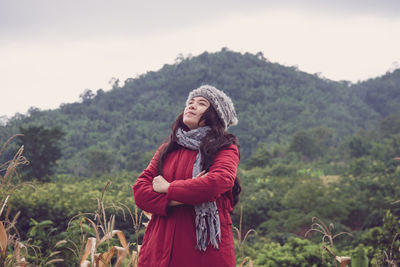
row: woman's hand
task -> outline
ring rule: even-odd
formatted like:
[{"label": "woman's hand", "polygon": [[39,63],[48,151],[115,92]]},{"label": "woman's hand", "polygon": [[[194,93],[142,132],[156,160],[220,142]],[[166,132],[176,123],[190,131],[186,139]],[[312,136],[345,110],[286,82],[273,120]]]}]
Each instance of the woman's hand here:
[{"label": "woman's hand", "polygon": [[168,206],[172,206],[170,207],[175,206],[183,205],[184,204],[178,201],[172,200],[171,199],[168,203]]},{"label": "woman's hand", "polygon": [[200,172],[196,177],[196,178],[203,177],[209,173],[205,173],[207,172],[204,170]]},{"label": "woman's hand", "polygon": [[153,190],[156,192],[161,193],[167,193],[167,191],[169,187],[170,183],[165,180],[161,175],[157,175],[159,176],[154,177],[152,182],[153,186]]},{"label": "woman's hand", "polygon": [[[165,180],[161,175],[157,175],[159,176],[154,177],[152,182],[154,191],[160,193],[167,193],[170,183]],[[198,178],[206,175],[208,174],[204,171],[202,171],[195,177]]]}]

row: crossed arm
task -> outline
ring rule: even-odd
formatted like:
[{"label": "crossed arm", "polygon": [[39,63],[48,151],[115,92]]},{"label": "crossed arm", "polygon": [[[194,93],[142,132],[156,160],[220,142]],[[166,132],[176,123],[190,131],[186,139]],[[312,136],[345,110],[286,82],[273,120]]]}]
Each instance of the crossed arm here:
[{"label": "crossed arm", "polygon": [[133,188],[136,203],[140,208],[149,212],[161,215],[166,216],[167,206],[174,206],[183,204],[194,205],[215,200],[220,195],[229,190],[233,187],[234,181],[239,160],[239,153],[235,144],[219,151],[215,158],[213,165],[210,168],[208,173],[201,172],[196,179],[176,180],[170,183],[161,176],[157,175],[158,151],[148,166],[139,177]]},{"label": "crossed arm", "polygon": [[[159,175],[155,177],[154,177],[152,182],[153,190],[158,193],[167,193],[169,188],[170,184],[163,176]],[[169,200],[168,205],[169,206],[176,206],[184,204],[184,203],[174,200]],[[201,171],[196,177],[196,178],[200,178],[205,176],[207,174],[205,171]]]}]

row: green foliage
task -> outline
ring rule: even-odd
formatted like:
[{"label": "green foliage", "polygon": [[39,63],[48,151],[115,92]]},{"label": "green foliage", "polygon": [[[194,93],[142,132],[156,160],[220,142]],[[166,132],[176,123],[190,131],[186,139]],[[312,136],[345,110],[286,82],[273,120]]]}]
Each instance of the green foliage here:
[{"label": "green foliage", "polygon": [[131,171],[134,170],[142,170],[147,167],[147,166],[154,155],[155,154],[155,150],[150,150],[152,151],[144,152],[144,153],[139,151],[133,152],[128,155],[126,159],[126,163],[125,165],[127,169]]},{"label": "green foliage", "polygon": [[[105,174],[102,176],[95,176],[86,179],[67,175],[60,175],[52,179],[55,181],[41,184],[36,184],[34,189],[30,187],[25,188],[16,194],[12,200],[13,210],[22,212],[19,218],[19,229],[23,235],[32,227],[29,224],[31,218],[38,222],[49,220],[53,222],[57,227],[57,233],[65,230],[70,219],[74,216],[80,213],[90,212],[96,208],[96,198],[102,191],[107,180],[110,180],[112,184],[109,188],[105,200],[110,203],[112,202],[116,203],[120,202],[129,205],[133,203],[132,190],[131,186],[134,182],[138,174],[134,172],[119,172],[121,173]],[[122,217],[118,217],[118,222],[124,226],[129,227]]]},{"label": "green foliage", "polygon": [[400,116],[398,115],[390,115],[390,116],[383,118],[380,122],[380,131],[383,137],[389,137],[393,135],[400,134]]},{"label": "green foliage", "polygon": [[352,255],[351,266],[354,267],[368,267],[369,265],[369,260],[362,245],[357,247],[355,252]]},{"label": "green foliage", "polygon": [[362,158],[357,158],[350,161],[349,170],[350,174],[351,174],[354,176],[359,176],[364,173],[368,173],[370,170],[370,161],[369,159],[365,157],[360,157]]},{"label": "green foliage", "polygon": [[36,178],[42,181],[48,180],[48,175],[52,174],[52,168],[55,164],[55,163],[61,156],[60,142],[64,134],[61,130],[57,128],[47,129],[42,126],[30,126],[25,128],[21,126],[19,131],[24,135],[19,137],[18,145],[24,146],[25,155],[30,162],[30,166],[25,169],[26,173],[25,177],[28,179]]},{"label": "green foliage", "polygon": [[282,205],[291,209],[297,209],[302,211],[306,213],[313,211],[318,213],[319,207],[324,207],[326,210],[326,202],[324,198],[326,193],[324,186],[320,178],[303,179],[294,185],[283,197],[281,201]]},{"label": "green foliage", "polygon": [[386,210],[386,211],[380,226],[373,227],[363,232],[356,241],[357,247],[352,250],[356,263],[360,257],[363,262],[368,261],[374,266],[385,266],[392,260],[398,261],[400,258],[399,248],[400,244],[398,237],[400,229],[399,217],[393,214],[391,210]]},{"label": "green foliage", "polygon": [[[396,234],[400,232],[400,221],[399,217],[395,216],[390,210],[387,210],[384,218],[383,219],[383,231],[381,236],[380,237],[380,246],[383,250],[384,249],[390,248],[391,245],[394,240]],[[400,251],[397,250],[393,252],[396,254],[395,258],[399,258],[400,256]],[[397,247],[400,243],[400,242],[397,242]],[[386,252],[389,253],[389,251]]]},{"label": "green foliage", "polygon": [[50,237],[53,235],[56,230],[57,229],[53,227],[53,222],[49,220],[46,220],[39,222],[31,218],[30,221],[30,226],[31,226],[27,234],[27,237],[33,240],[33,245],[43,249],[47,249],[49,248],[49,244],[51,241]]},{"label": "green foliage", "polygon": [[88,159],[89,171],[91,175],[97,175],[101,174],[108,173],[111,171],[112,165],[114,161],[112,154],[112,153],[106,151],[96,150],[91,150],[93,151],[89,151]]},{"label": "green foliage", "polygon": [[[243,257],[249,256],[257,266],[310,266],[305,264],[309,262],[318,266],[330,266],[331,262],[322,264],[317,244],[319,240],[296,240],[295,235],[303,235],[312,217],[318,216],[326,221],[334,222],[338,232],[354,229],[360,231],[355,241],[338,240],[337,246],[342,255],[361,255],[359,245],[363,244],[366,257],[370,263],[377,264],[382,261],[382,251],[388,252],[392,236],[398,228],[397,212],[391,217],[381,211],[390,207],[390,203],[398,199],[397,193],[400,189],[400,169],[397,162],[393,163],[381,151],[392,151],[389,145],[392,139],[383,139],[375,141],[369,137],[370,143],[369,155],[358,158],[352,158],[347,163],[350,170],[353,162],[364,161],[367,168],[360,171],[358,176],[353,170],[352,175],[325,175],[330,169],[330,160],[337,160],[327,152],[322,158],[309,162],[300,160],[297,153],[288,151],[285,147],[275,147],[271,153],[264,147],[259,150],[261,154],[268,151],[268,161],[262,166],[239,170],[243,188],[241,199],[243,207],[243,233],[252,228],[256,229],[259,237],[249,239],[244,247]],[[79,213],[93,210],[96,204],[95,198],[103,189],[104,181],[109,180],[114,181],[105,197],[108,202],[132,203],[131,185],[139,174],[135,172],[113,172],[94,175],[90,178],[75,177],[71,175],[57,175],[52,177],[52,183],[36,184],[36,190],[26,188],[18,193],[12,200],[13,209],[21,211],[19,228],[24,237],[34,226],[26,224],[31,217],[38,222],[49,220],[55,223],[54,237],[58,239],[69,239],[77,242],[78,225],[72,225],[66,232],[68,219]],[[118,227],[124,230],[129,240],[141,240],[143,232],[139,233],[139,237],[132,233],[132,228],[120,215],[116,217]],[[234,224],[239,225],[237,212],[233,219]],[[373,161],[372,156],[383,159]],[[267,235],[269,240],[259,241]],[[145,156],[150,158],[153,152]],[[363,263],[366,258],[360,256]],[[51,248],[51,243],[45,247]]]},{"label": "green foliage", "polygon": [[250,169],[256,167],[262,167],[268,165],[269,165],[270,161],[272,157],[269,151],[268,150],[266,145],[263,145],[259,146],[254,154],[247,160],[245,165],[246,169]]},{"label": "green foliage", "polygon": [[351,157],[353,157],[358,158],[369,154],[370,147],[370,143],[366,140],[362,136],[354,135],[349,142],[349,153]]},{"label": "green foliage", "polygon": [[300,131],[296,133],[295,133],[291,141],[289,148],[290,151],[296,152],[307,158],[312,159],[316,157],[321,154],[320,148],[317,146],[316,142],[310,135],[310,134],[304,131]]},{"label": "green foliage", "polygon": [[[275,144],[287,144],[296,132],[307,130],[312,141],[311,146],[304,146],[298,150],[307,157],[319,157],[329,146],[337,146],[342,139],[360,129],[369,129],[377,125],[382,113],[372,106],[366,94],[375,89],[370,82],[349,86],[345,83],[330,81],[300,71],[293,67],[286,67],[270,62],[259,54],[239,53],[224,49],[216,53],[204,53],[196,57],[183,58],[171,65],[164,65],[158,72],[151,72],[126,80],[123,86],[115,79],[110,92],[100,89],[95,92],[87,88],[81,95],[81,103],[62,104],[59,109],[44,111],[32,108],[27,115],[16,115],[4,126],[0,126],[0,137],[9,136],[18,131],[18,126],[33,125],[42,125],[48,128],[59,127],[65,134],[65,142],[61,143],[62,156],[56,169],[57,173],[71,173],[82,176],[89,175],[89,163],[84,159],[90,151],[108,151],[113,153],[113,168],[118,170],[125,169],[140,171],[145,167],[146,152],[155,150],[168,135],[172,124],[176,117],[183,108],[188,92],[202,84],[209,83],[227,92],[232,98],[239,117],[239,124],[230,130],[239,137],[241,145],[241,156],[244,161],[264,143],[269,147]],[[390,104],[387,108],[385,103],[392,103],[398,77],[398,72],[380,78],[379,82],[385,85],[391,93],[380,97],[380,102],[385,108],[385,114],[400,115],[397,105]],[[250,166],[258,166],[269,157],[266,153],[257,163],[254,159]],[[388,86],[394,82],[394,86]]]},{"label": "green foliage", "polygon": [[295,237],[290,237],[284,245],[259,238],[261,239],[251,247],[253,254],[252,258],[254,259],[256,266],[265,267],[279,267],[284,266],[291,267],[327,266],[331,265],[322,265],[321,263],[319,246],[317,244],[313,244],[311,241]]},{"label": "green foliage", "polygon": [[400,69],[398,69],[393,72],[385,74],[381,77],[370,79],[364,82],[358,84],[354,86],[354,90],[358,96],[362,98],[365,102],[383,117],[389,116],[391,114],[400,114],[400,108],[398,104],[400,101],[400,97],[398,84],[400,83]]}]

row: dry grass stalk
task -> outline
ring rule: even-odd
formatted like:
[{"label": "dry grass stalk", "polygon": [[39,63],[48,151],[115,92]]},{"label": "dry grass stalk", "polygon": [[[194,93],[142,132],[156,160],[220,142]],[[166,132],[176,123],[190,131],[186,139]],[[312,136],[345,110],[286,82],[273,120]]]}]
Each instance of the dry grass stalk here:
[{"label": "dry grass stalk", "polygon": [[8,235],[5,229],[2,221],[0,221],[0,236],[1,254],[2,258],[5,259],[6,257],[6,253],[8,242]]},{"label": "dry grass stalk", "polygon": [[336,256],[335,259],[340,263],[340,267],[344,267],[348,265],[350,263],[351,259],[351,257],[344,256],[340,257],[341,256]]},{"label": "dry grass stalk", "polygon": [[240,266],[242,267],[245,266],[246,261],[247,262],[249,263],[248,265],[249,267],[253,267],[254,265],[252,259],[249,257],[245,257],[242,262]]},{"label": "dry grass stalk", "polygon": [[304,234],[306,238],[310,233],[315,232],[320,233],[322,236],[321,246],[320,247],[321,251],[322,261],[324,261],[324,251],[328,252],[333,258],[336,266],[337,267],[337,262],[339,262],[341,267],[347,266],[351,258],[346,256],[338,256],[335,254],[334,241],[335,238],[344,234],[352,236],[349,232],[341,232],[335,235],[332,234],[332,230],[334,229],[334,225],[331,223],[328,228],[318,217],[313,217],[311,226],[309,230]]},{"label": "dry grass stalk", "polygon": [[[124,217],[125,219],[125,211],[127,211],[130,217],[133,224],[133,228],[136,235],[136,249],[132,251],[131,259],[133,266],[137,266],[138,257],[141,245],[139,245],[139,232],[142,226],[142,224],[146,228],[152,216],[152,214],[148,212],[144,211],[141,211],[139,215],[139,210],[137,206],[135,204],[134,208],[134,212],[132,212],[129,208],[129,207],[122,203],[119,203],[120,206],[123,207],[123,211]],[[147,222],[143,222],[143,215],[145,215],[145,216],[148,220]]]},{"label": "dry grass stalk", "polygon": [[[19,211],[15,216],[11,222],[8,218],[10,208],[7,208],[7,213],[4,220],[0,221],[0,266],[15,266],[15,264],[20,264],[21,267],[27,264],[25,258],[21,256],[21,248],[25,248],[25,254],[27,254],[27,250],[25,245],[19,239],[19,235],[15,228],[16,221],[19,215]],[[12,246],[14,244],[13,248],[7,256],[7,251],[8,247]]]},{"label": "dry grass stalk", "polygon": [[[22,155],[24,148],[22,145],[14,156],[13,159],[1,164],[0,165],[0,171],[6,171],[3,177],[0,176],[0,188],[1,198],[0,207],[1,205],[0,212],[0,219],[4,210],[8,203],[9,199],[16,190],[21,187],[25,185],[32,185],[32,183],[23,183],[13,182],[12,179],[16,176],[18,176],[17,169],[20,165],[25,165],[30,162]],[[3,221],[4,225],[9,225],[8,229],[14,226],[17,218],[17,215],[11,222],[7,219],[9,218],[10,206],[8,206],[7,213]],[[0,156],[5,149],[6,145],[11,142],[14,138],[22,134],[16,134],[8,139],[5,143],[0,150]]]},{"label": "dry grass stalk", "polygon": [[[1,218],[6,206],[7,210],[4,219],[0,220],[0,266],[19,266],[21,267],[28,266],[28,263],[23,255],[28,255],[28,249],[31,249],[35,255],[36,265],[38,265],[38,261],[41,260],[40,265],[49,265],[58,262],[62,262],[64,259],[57,258],[53,258],[61,252],[55,251],[45,258],[40,257],[40,248],[30,245],[29,244],[29,240],[25,242],[21,242],[16,226],[17,220],[20,213],[18,211],[11,221],[9,218],[11,208],[8,202],[11,196],[20,188],[26,185],[33,186],[33,184],[29,182],[24,182],[14,181],[14,178],[19,176],[17,170],[19,166],[28,164],[30,162],[23,156],[24,146],[21,146],[12,159],[4,163],[0,164],[0,171],[5,171],[4,177],[0,177],[0,183],[1,201],[0,218]],[[7,145],[15,138],[23,135],[17,134],[8,139],[0,149],[0,155],[3,153]],[[12,247],[8,256],[7,254],[7,248],[11,248]]]},{"label": "dry grass stalk", "polygon": [[[24,148],[22,145],[12,159],[4,163],[0,164],[0,171],[6,171],[3,177],[0,176],[0,190],[2,199],[0,205],[1,205],[0,216],[1,216],[5,206],[8,201],[9,197],[20,187],[26,184],[32,184],[30,183],[16,183],[11,180],[16,176],[18,176],[17,169],[18,166],[25,165],[30,162],[22,155]],[[19,134],[17,134],[8,139],[2,147],[0,151],[0,155],[2,154],[7,144],[13,139],[18,136],[22,136]]]},{"label": "dry grass stalk", "polygon": [[256,236],[257,232],[253,229],[249,229],[243,236],[242,224],[243,214],[243,206],[241,206],[240,209],[240,217],[239,228],[235,227],[237,226],[232,226],[235,231],[237,235],[237,241],[239,249],[240,256],[240,259],[243,259],[243,260],[241,267],[247,260],[244,259],[249,258],[248,259],[250,264],[250,261],[252,265],[252,263],[251,259],[248,257],[244,258],[244,248],[245,242],[250,234],[255,234]]},{"label": "dry grass stalk", "polygon": [[28,265],[28,264],[25,259],[25,258],[21,256],[21,250],[24,248],[27,255],[27,248],[23,243],[19,242],[15,242],[15,246],[14,249],[16,257],[16,261],[18,265],[19,264],[20,267],[24,267]]},{"label": "dry grass stalk", "polygon": [[5,142],[0,150],[0,155],[3,153],[7,145],[15,138],[19,136],[23,136],[23,134],[16,134],[12,136]]},{"label": "dry grass stalk", "polygon": [[[80,266],[111,266],[111,260],[116,254],[116,262],[114,266],[118,267],[124,264],[127,266],[137,266],[137,258],[140,248],[137,236],[136,251],[129,252],[129,245],[122,231],[114,230],[115,222],[115,215],[111,215],[108,219],[105,211],[110,207],[105,207],[103,203],[104,193],[110,183],[109,181],[104,188],[100,199],[97,198],[98,208],[95,213],[80,214],[79,217],[84,216],[80,223],[81,233],[81,244],[80,249],[74,242],[69,241],[75,248],[65,247],[69,250],[80,260]],[[7,204],[10,197],[16,190],[24,185],[32,185],[32,183],[16,183],[11,180],[18,175],[17,170],[17,166],[28,164],[28,160],[22,155],[24,148],[22,145],[13,158],[13,159],[0,165],[0,171],[5,171],[5,175],[0,178],[0,191],[1,195],[0,210],[0,218],[7,206],[5,220],[0,220],[0,266],[28,266],[28,264],[23,256],[22,250],[28,255],[28,248],[33,250],[37,262],[41,257],[40,248],[28,244],[29,239],[25,244],[19,241],[19,237],[18,232],[15,227],[19,213],[19,211],[10,222],[9,218],[10,208]],[[123,211],[125,218],[125,213],[124,209],[128,211],[133,222],[134,229],[137,235],[141,227],[142,213],[139,215],[136,205],[134,215],[126,205],[121,204],[120,206],[113,205],[113,209],[119,209]],[[101,253],[97,253],[98,247],[106,241],[110,248],[110,240],[116,235],[122,246],[112,246],[108,251]],[[41,260],[40,265],[49,265],[58,262],[62,262],[63,259],[53,257],[58,256],[61,251],[54,251],[46,258]],[[87,221],[94,231],[96,237],[91,237],[86,239],[87,235],[83,230],[83,221]],[[0,148],[0,156],[8,145],[15,137],[23,135],[17,134],[8,139],[4,145]],[[13,255],[6,255],[7,248],[10,244],[14,244]],[[54,246],[57,247],[68,242],[65,240],[61,240]],[[128,263],[124,262],[127,256],[130,258]],[[94,215],[93,221],[87,216]],[[152,214],[144,214],[150,219]],[[91,261],[87,260],[89,254]],[[11,234],[13,228],[15,233]],[[75,219],[76,215],[70,222]]]},{"label": "dry grass stalk", "polygon": [[[29,183],[19,183],[13,182],[13,178],[17,175],[17,166],[24,165],[29,163],[26,158],[22,154],[24,149],[22,145],[12,159],[4,163],[0,164],[0,171],[5,171],[4,176],[0,177],[0,191],[1,195],[0,210],[0,218],[1,218],[6,207],[7,209],[4,219],[0,220],[0,266],[15,266],[16,264],[22,266],[26,265],[26,261],[21,255],[21,248],[27,248],[24,244],[19,241],[19,234],[15,227],[19,213],[18,211],[12,220],[9,219],[10,207],[8,204],[9,199],[16,190],[23,185]],[[15,138],[22,135],[20,134],[16,134],[8,139],[3,145],[0,150],[0,155],[3,153],[7,145]],[[7,255],[7,250],[9,246],[14,244],[11,254]]]},{"label": "dry grass stalk", "polygon": [[[113,214],[107,217],[106,209],[121,210],[125,220],[126,212],[127,212],[132,220],[134,229],[137,237],[141,226],[141,222],[143,213],[139,214],[138,209],[135,205],[135,211],[133,212],[124,204],[120,203],[117,205],[113,204],[106,207],[104,204],[104,195],[107,188],[110,184],[108,181],[102,192],[101,197],[97,199],[98,207],[96,213],[90,213],[80,214],[72,218],[70,222],[79,217],[81,218],[80,226],[82,235],[81,236],[81,245],[80,250],[77,245],[70,241],[74,245],[75,249],[67,248],[71,251],[79,258],[79,263],[81,267],[89,266],[96,267],[111,266],[112,259],[115,258],[114,267],[127,266],[137,267],[137,257],[140,247],[138,244],[138,236],[136,242],[136,251],[134,250],[130,251],[131,244],[127,241],[123,232],[119,230],[115,230],[115,215]],[[86,222],[93,229],[95,237],[86,238],[87,232],[83,232],[83,223]],[[111,246],[111,241],[115,236],[119,239],[120,246]],[[108,250],[100,253],[98,248],[106,242]],[[93,216],[93,219],[92,219],[87,216]]]},{"label": "dry grass stalk", "polygon": [[[400,236],[399,233],[395,233],[397,234],[393,237],[389,253],[389,256],[386,252],[386,251],[383,252],[383,256],[385,261],[388,265],[390,267],[396,267],[399,265],[396,263],[400,262],[399,260],[395,260],[393,255],[393,251],[395,243],[395,242],[398,238]],[[400,252],[400,247],[399,250]]]}]

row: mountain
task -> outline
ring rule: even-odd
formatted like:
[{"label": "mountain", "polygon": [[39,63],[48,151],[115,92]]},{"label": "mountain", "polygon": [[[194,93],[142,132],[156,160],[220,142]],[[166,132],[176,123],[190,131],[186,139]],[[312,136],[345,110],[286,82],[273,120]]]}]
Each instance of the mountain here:
[{"label": "mountain", "polygon": [[135,78],[128,78],[122,87],[117,79],[111,90],[106,92],[100,89],[95,92],[87,90],[83,93],[81,103],[62,104],[58,109],[43,111],[32,109],[25,115],[14,116],[6,125],[0,127],[0,136],[1,142],[18,131],[18,126],[41,125],[48,127],[58,127],[67,134],[62,143],[62,157],[57,168],[58,172],[84,174],[88,163],[88,152],[93,151],[106,151],[113,157],[116,169],[144,169],[146,161],[169,133],[172,124],[179,112],[183,110],[185,101],[189,91],[203,84],[211,84],[225,91],[233,99],[240,123],[229,130],[239,137],[242,159],[249,157],[261,143],[269,145],[288,143],[292,135],[300,130],[322,126],[333,129],[336,141],[361,129],[371,129],[377,126],[380,119],[390,114],[400,114],[399,102],[400,70],[375,79],[352,85],[345,81],[337,82],[303,72],[294,67],[288,67],[269,62],[261,53],[254,54],[234,52],[224,48],[220,51],[215,53],[205,52],[197,57],[179,58],[175,64],[165,65],[157,72],[152,71]]},{"label": "mountain", "polygon": [[367,80],[367,81],[354,85],[353,88],[360,98],[372,108],[376,112],[382,117],[386,117],[390,115],[396,115],[400,114],[400,68],[391,72],[389,72],[382,76],[377,78]]}]

